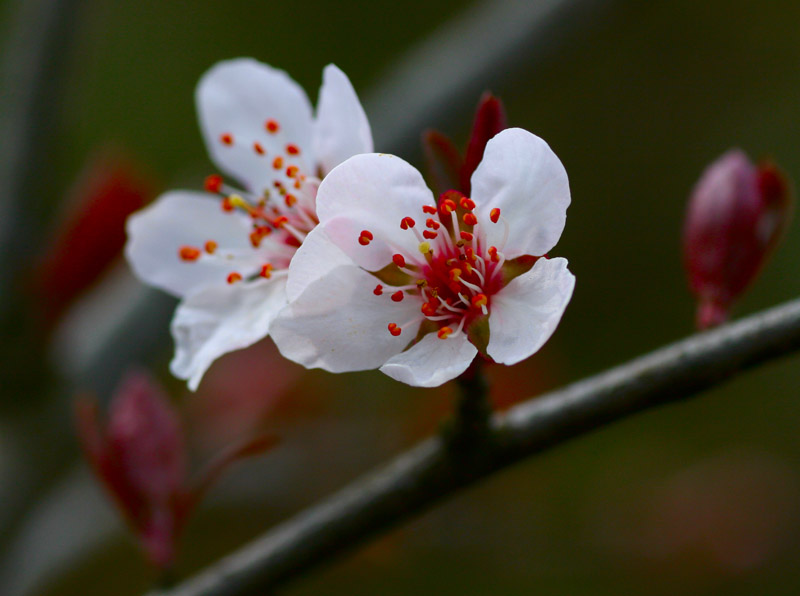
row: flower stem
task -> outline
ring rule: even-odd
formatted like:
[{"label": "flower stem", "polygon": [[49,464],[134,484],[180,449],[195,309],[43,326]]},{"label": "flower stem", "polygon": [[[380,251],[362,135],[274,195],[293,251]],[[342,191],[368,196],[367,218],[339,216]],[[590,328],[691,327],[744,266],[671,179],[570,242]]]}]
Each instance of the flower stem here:
[{"label": "flower stem", "polygon": [[444,437],[451,450],[459,452],[473,452],[485,444],[491,433],[490,422],[492,411],[488,396],[488,385],[483,370],[483,363],[477,358],[465,372],[456,379],[460,393],[453,418],[444,430]]}]

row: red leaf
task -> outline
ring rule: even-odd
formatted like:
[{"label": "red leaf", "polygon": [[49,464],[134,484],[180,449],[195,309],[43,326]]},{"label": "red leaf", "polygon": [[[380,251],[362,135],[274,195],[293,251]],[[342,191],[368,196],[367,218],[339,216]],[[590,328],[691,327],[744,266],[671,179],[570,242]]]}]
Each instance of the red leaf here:
[{"label": "red leaf", "polygon": [[505,111],[501,100],[487,91],[482,97],[477,108],[472,131],[463,165],[460,172],[460,189],[465,195],[469,196],[471,192],[471,177],[481,161],[488,141],[507,127]]}]

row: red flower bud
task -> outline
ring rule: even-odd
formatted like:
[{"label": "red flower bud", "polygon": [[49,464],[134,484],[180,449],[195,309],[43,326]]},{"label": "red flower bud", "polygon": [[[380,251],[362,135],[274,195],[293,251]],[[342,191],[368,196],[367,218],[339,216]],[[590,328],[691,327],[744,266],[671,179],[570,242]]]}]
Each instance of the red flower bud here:
[{"label": "red flower bud", "polygon": [[698,299],[696,325],[701,329],[712,327],[725,321],[733,301],[744,292],[760,271],[788,223],[791,212],[791,198],[787,178],[772,164],[754,165],[742,151],[735,149],[726,153],[706,169],[691,194],[684,227],[684,262],[691,289]]},{"label": "red flower bud", "polygon": [[275,439],[259,437],[224,450],[206,468],[206,472],[190,484],[187,475],[187,454],[182,422],[163,390],[144,372],[136,372],[128,375],[117,390],[111,402],[107,424],[101,423],[96,402],[88,398],[79,399],[75,404],[78,433],[86,456],[96,474],[113,497],[153,565],[165,571],[174,563],[177,542],[187,519],[200,497],[230,463],[264,450],[275,444]]}]

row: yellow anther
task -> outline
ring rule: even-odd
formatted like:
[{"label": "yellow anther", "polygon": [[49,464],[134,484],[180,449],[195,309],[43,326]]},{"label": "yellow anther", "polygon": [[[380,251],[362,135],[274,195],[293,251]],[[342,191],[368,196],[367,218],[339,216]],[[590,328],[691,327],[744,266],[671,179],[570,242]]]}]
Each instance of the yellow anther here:
[{"label": "yellow anther", "polygon": [[425,241],[424,241],[419,244],[419,249],[420,253],[425,254],[429,253],[431,250],[430,243]]}]

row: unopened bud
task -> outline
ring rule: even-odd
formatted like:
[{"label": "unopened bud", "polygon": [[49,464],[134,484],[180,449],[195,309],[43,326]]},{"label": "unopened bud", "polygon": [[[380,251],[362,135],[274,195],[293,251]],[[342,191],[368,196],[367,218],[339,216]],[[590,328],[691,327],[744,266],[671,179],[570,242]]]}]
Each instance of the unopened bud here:
[{"label": "unopened bud", "polygon": [[784,231],[791,214],[791,199],[788,180],[774,165],[765,163],[755,166],[742,150],[734,149],[726,153],[708,167],[693,190],[689,201],[684,230],[684,263],[692,291],[698,299],[696,324],[701,330],[723,323],[727,318],[731,305],[748,287],[760,271]]}]

